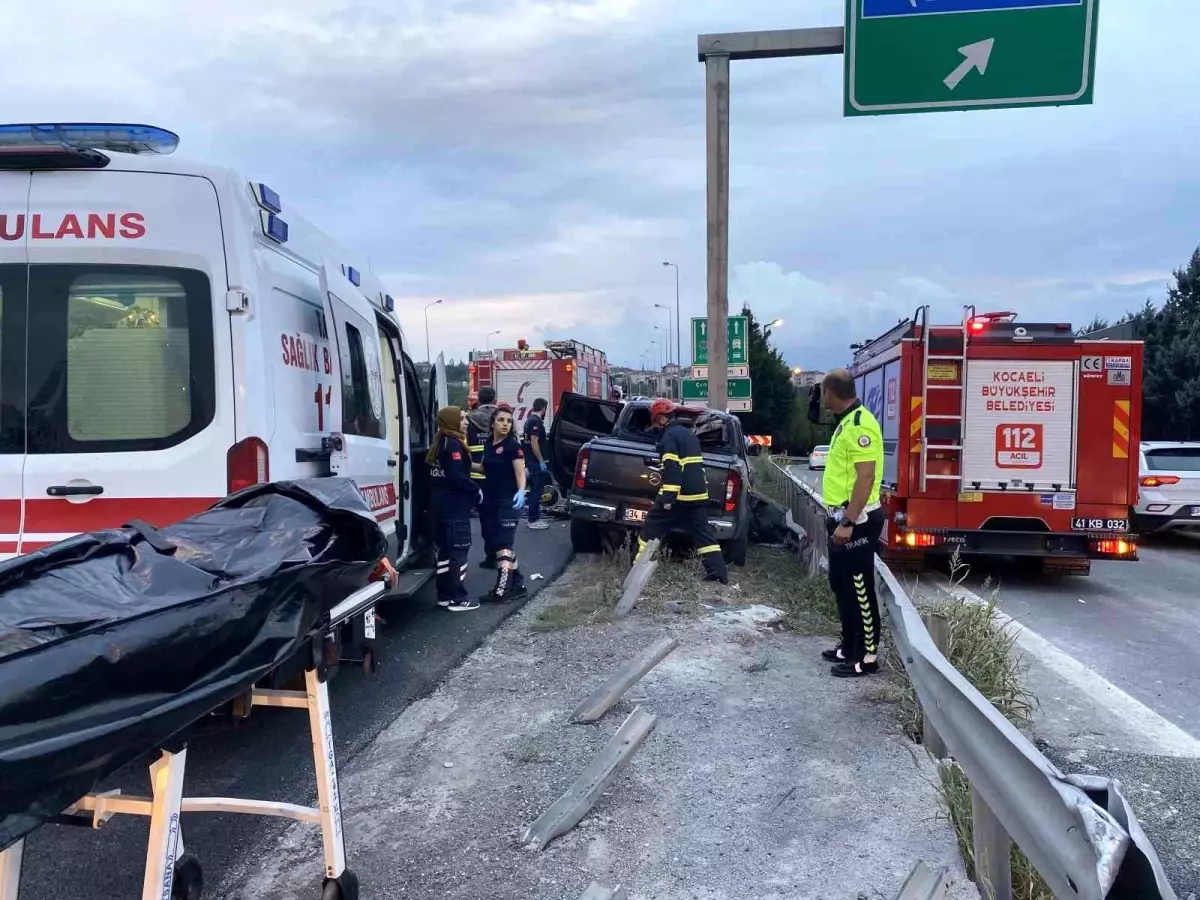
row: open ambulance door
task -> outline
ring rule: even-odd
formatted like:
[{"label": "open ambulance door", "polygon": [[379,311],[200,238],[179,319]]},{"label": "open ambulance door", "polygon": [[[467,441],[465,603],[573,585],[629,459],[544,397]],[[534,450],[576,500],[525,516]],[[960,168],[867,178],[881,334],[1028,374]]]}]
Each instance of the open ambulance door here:
[{"label": "open ambulance door", "polygon": [[429,403],[429,410],[432,421],[432,427],[431,434],[436,435],[437,429],[437,415],[439,411],[449,405],[444,353],[440,353],[433,363],[429,375],[428,395]]},{"label": "open ambulance door", "polygon": [[388,437],[382,366],[375,314],[368,299],[342,272],[341,267],[326,261],[320,273],[321,289],[333,317],[332,332],[339,359],[341,390],[331,392],[329,413],[333,442],[330,465],[333,473],[353,480],[387,535],[397,534],[397,556],[407,538],[402,529],[398,532],[398,499],[392,465],[393,449]]}]

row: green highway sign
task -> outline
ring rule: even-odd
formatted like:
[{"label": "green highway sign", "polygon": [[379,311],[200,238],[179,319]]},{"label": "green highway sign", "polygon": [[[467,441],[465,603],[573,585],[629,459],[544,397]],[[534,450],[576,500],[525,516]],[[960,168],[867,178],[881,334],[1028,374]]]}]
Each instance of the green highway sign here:
[{"label": "green highway sign", "polygon": [[[708,379],[682,379],[682,402],[697,401],[707,403],[708,397]],[[752,382],[750,378],[729,378],[728,383],[728,399],[733,400],[749,400],[752,396]]]},{"label": "green highway sign", "polygon": [[845,112],[846,116],[1052,105],[1079,105],[1092,103],[1099,0],[847,0],[847,25],[845,55]]},{"label": "green highway sign", "polygon": [[[730,316],[728,320],[727,345],[727,364],[731,366],[748,364],[748,318],[744,316]],[[708,365],[707,332],[707,317],[692,318],[692,365]]]}]

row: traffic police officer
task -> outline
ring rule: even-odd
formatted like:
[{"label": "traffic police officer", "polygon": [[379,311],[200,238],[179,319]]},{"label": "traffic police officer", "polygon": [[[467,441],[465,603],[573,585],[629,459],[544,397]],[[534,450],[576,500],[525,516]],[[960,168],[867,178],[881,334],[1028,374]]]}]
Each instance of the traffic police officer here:
[{"label": "traffic police officer", "polygon": [[548,442],[544,419],[548,405],[546,398],[536,398],[533,402],[530,415],[526,419],[523,433],[522,448],[525,458],[529,493],[528,506],[528,527],[532,530],[547,530],[550,524],[541,519],[541,501],[543,491],[549,477]]},{"label": "traffic police officer", "polygon": [[834,648],[823,652],[823,659],[833,662],[832,675],[844,678],[858,677],[878,671],[877,657],[881,626],[874,574],[874,559],[884,524],[880,498],[884,450],[880,425],[874,415],[856,399],[854,377],[845,369],[830,370],[822,384],[822,402],[838,419],[827,457],[822,490],[828,509],[829,556],[828,577],[837,601],[843,640]]},{"label": "traffic police officer", "polygon": [[639,558],[643,555],[649,541],[662,538],[667,532],[683,532],[695,545],[705,571],[705,580],[728,584],[728,576],[725,561],[708,519],[708,490],[701,445],[688,423],[677,416],[677,409],[672,401],[660,398],[651,402],[650,413],[654,426],[663,430],[656,446],[662,466],[662,485],[653,506],[647,515],[639,540]]}]

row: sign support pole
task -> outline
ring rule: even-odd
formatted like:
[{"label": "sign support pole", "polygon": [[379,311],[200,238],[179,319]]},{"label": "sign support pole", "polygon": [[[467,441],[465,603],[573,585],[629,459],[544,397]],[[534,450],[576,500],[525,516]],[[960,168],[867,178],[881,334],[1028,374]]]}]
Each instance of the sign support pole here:
[{"label": "sign support pole", "polygon": [[707,177],[707,341],[709,372],[709,406],[725,412],[727,405],[727,355],[730,127],[730,54],[715,53],[704,58],[706,74]]},{"label": "sign support pole", "polygon": [[705,64],[706,76],[707,200],[707,340],[709,373],[708,394],[710,407],[723,411],[728,407],[727,369],[729,207],[730,150],[730,60],[842,54],[844,50],[844,27],[776,31],[699,35],[698,40],[699,60]]}]

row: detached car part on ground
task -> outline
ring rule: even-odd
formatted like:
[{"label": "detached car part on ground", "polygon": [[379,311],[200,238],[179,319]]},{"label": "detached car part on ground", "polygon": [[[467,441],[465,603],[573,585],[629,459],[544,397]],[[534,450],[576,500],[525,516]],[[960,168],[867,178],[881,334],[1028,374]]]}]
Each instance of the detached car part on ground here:
[{"label": "detached car part on ground", "polygon": [[[661,482],[660,462],[655,450],[658,433],[652,432],[648,401],[617,402],[564,393],[551,430],[551,466],[556,481],[567,493],[567,506],[570,513],[572,546],[576,552],[598,552],[606,546],[618,545],[641,526],[658,493]],[[705,471],[709,493],[709,519],[728,563],[744,566],[750,533],[748,496],[751,478],[740,422],[732,415],[717,413],[725,423],[722,433],[702,440]]]}]

